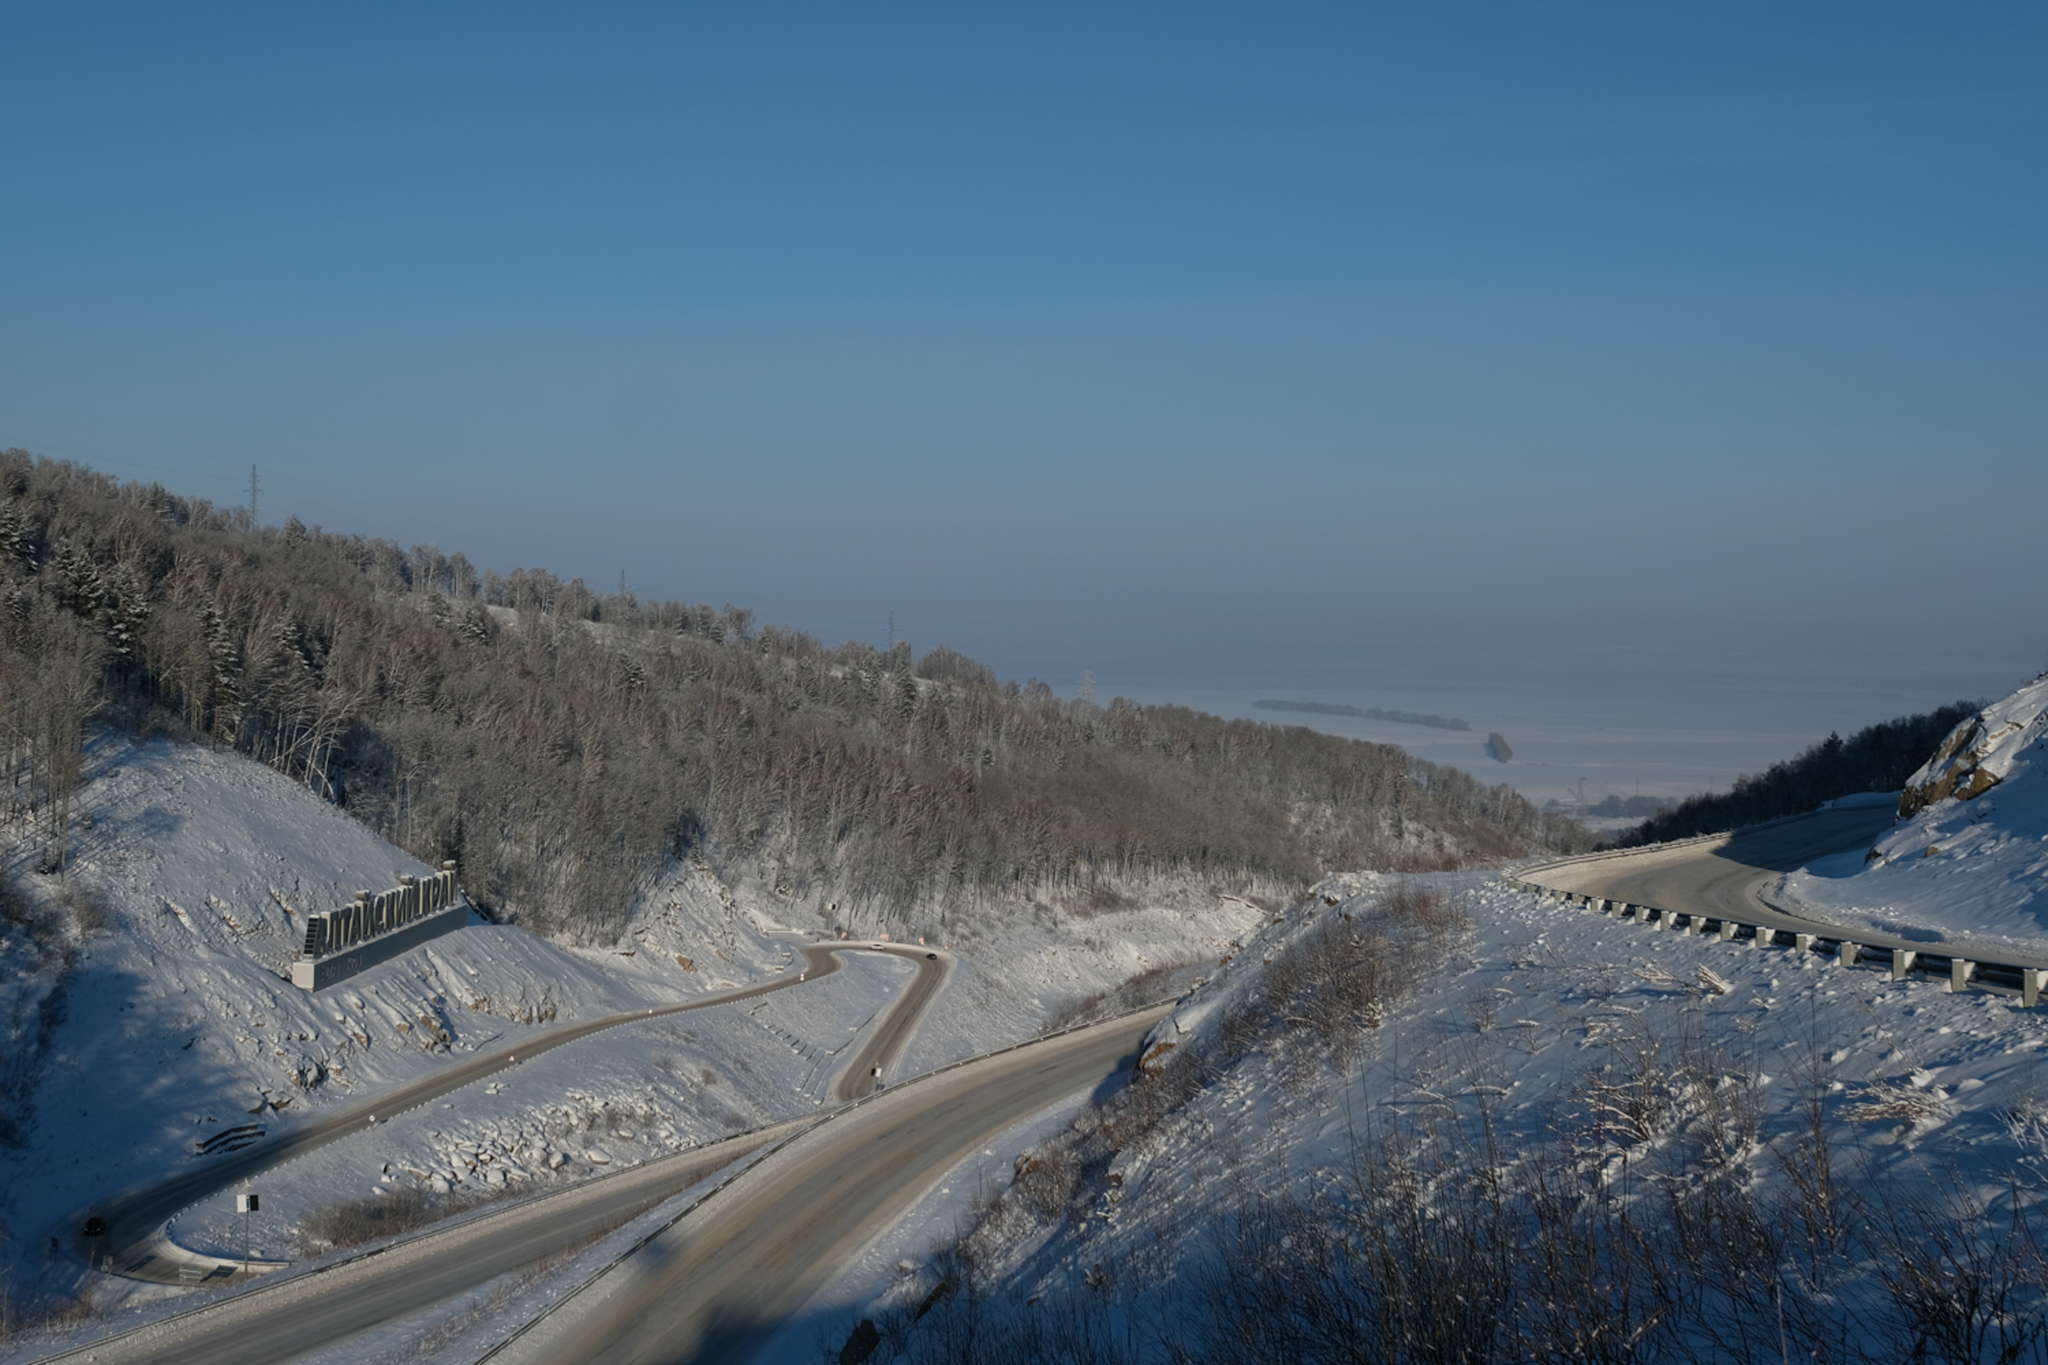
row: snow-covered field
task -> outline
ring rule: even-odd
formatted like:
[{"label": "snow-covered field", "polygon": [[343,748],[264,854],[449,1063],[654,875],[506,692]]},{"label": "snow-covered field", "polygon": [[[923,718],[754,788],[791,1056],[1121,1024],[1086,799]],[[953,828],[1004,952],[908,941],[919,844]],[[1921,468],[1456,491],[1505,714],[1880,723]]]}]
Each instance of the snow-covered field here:
[{"label": "snow-covered field", "polygon": [[[480,921],[312,996],[285,979],[305,914],[429,870],[286,778],[241,757],[174,742],[101,735],[90,744],[66,879],[34,872],[45,842],[33,828],[0,827],[0,863],[42,928],[0,923],[0,1054],[27,1092],[14,1108],[23,1142],[0,1167],[0,1280],[20,1295],[75,1291],[78,1268],[41,1254],[51,1226],[106,1193],[189,1166],[195,1143],[234,1124],[263,1123],[270,1133],[564,1023],[693,998],[795,970],[794,946],[827,926],[782,924],[790,908],[749,888],[735,893],[700,864],[678,863],[641,900],[616,946],[570,947]],[[477,1196],[579,1176],[817,1109],[853,1045],[912,973],[903,960],[861,953],[836,974],[749,1001],[609,1030],[265,1174],[247,1236],[256,1258],[298,1256],[302,1216],[326,1202],[406,1183]],[[1111,989],[1145,967],[1216,956],[1261,916],[1248,901],[1168,888],[1170,902],[1108,911],[1079,922],[1030,906],[964,938],[964,964],[914,1037],[904,1065],[917,1071],[1031,1036],[1061,1005]],[[245,1225],[226,1195],[179,1215],[170,1232],[183,1247],[238,1258]],[[117,1280],[97,1287],[102,1306],[181,1293]],[[83,919],[58,902],[95,906]]]},{"label": "snow-covered field", "polygon": [[[1542,1176],[1600,1209],[1655,1213],[1708,1190],[1769,1210],[1797,1243],[1818,1177],[1869,1227],[1926,1205],[1994,1231],[2048,1192],[2047,1013],[1822,957],[1669,934],[1516,893],[1472,872],[1401,878],[1346,873],[1286,907],[1179,884],[1095,913],[1030,904],[952,922],[958,968],[903,1059],[909,1073],[1018,1040],[1141,972],[1191,990],[1151,1040],[1150,1070],[1122,1109],[1059,1100],[941,1179],[912,1216],[868,1248],[776,1344],[776,1362],[812,1361],[864,1315],[894,1326],[877,1360],[946,1343],[950,1308],[903,1328],[938,1280],[932,1252],[972,1229],[985,1284],[1019,1313],[1030,1300],[1152,1342],[1199,1328],[1257,1210],[1313,1210],[1336,1227],[1392,1159],[1453,1205],[1464,1169],[1517,1189]],[[11,1283],[34,1292],[71,1274],[33,1254],[46,1227],[99,1194],[189,1163],[194,1139],[239,1121],[289,1124],[565,1021],[677,1001],[792,970],[794,941],[825,930],[751,885],[735,892],[698,864],[673,866],[636,908],[618,945],[575,949],[481,922],[313,997],[282,979],[300,915],[421,868],[338,812],[259,765],[183,745],[102,737],[93,743],[70,879],[101,907],[73,923],[66,967],[34,956],[18,926],[1,945],[0,1017],[18,1057],[46,1029],[20,1149],[0,1177]],[[754,1000],[609,1030],[267,1174],[251,1237],[257,1255],[297,1255],[300,1218],[322,1202],[399,1184],[488,1194],[568,1179],[818,1108],[848,1049],[910,975],[902,961],[861,954],[839,973]],[[2036,772],[2048,685],[1988,714],[1983,735],[1915,778],[1930,802],[1851,870],[1823,861],[1779,887],[1832,917],[2038,942],[2044,801]],[[461,1360],[681,1205],[673,1201],[596,1245],[325,1353],[333,1364],[390,1353]],[[1895,1299],[1865,1258],[1837,1248],[1827,1304],[1879,1318]],[[225,1198],[174,1221],[183,1244],[238,1255],[244,1229]],[[10,875],[42,907],[57,904],[56,880],[27,870],[37,843],[16,831]],[[1391,947],[1349,948],[1392,898],[1409,907]],[[37,1009],[56,971],[67,976],[58,1017]],[[120,1289],[136,1306],[179,1290]],[[1361,996],[1359,973],[1398,969]]]},{"label": "snow-covered field", "polygon": [[2048,758],[2048,676],[2016,691],[1959,728],[1940,754],[1913,776],[1906,788],[1908,804],[1919,806],[1869,849],[1841,853],[1784,877],[1774,893],[1832,922],[1909,937],[1943,938],[1984,945],[1987,957],[2012,946],[2041,952],[2048,937]]},{"label": "snow-covered field", "polygon": [[[1543,1176],[1569,1195],[1655,1221],[1664,1202],[1715,1184],[1785,1216],[1797,1243],[1816,1151],[1826,1152],[1841,1216],[1881,1219],[1887,1208],[1918,1219],[1907,1200],[1980,1211],[1994,1241],[2015,1208],[2048,1197],[2048,1015],[1992,993],[1951,994],[1937,981],[1890,982],[1879,969],[1836,969],[1829,958],[1662,932],[1501,888],[1490,876],[1447,874],[1408,879],[1408,888],[1440,890],[1470,921],[1447,940],[1447,958],[1370,1028],[1354,1017],[1350,1059],[1308,1020],[1285,1021],[1316,993],[1301,977],[1304,948],[1371,915],[1391,888],[1386,878],[1340,876],[1270,923],[1151,1036],[1156,1070],[1176,1052],[1192,1060],[1183,1101],[1140,1123],[1114,1110],[1070,1112],[949,1182],[951,1190],[817,1301],[811,1320],[786,1333],[778,1362],[818,1360],[813,1341],[839,1343],[862,1315],[897,1329],[875,1358],[939,1359],[959,1342],[943,1311],[917,1328],[906,1324],[944,1272],[932,1253],[972,1226],[989,1296],[1004,1303],[1079,1306],[1099,1331],[1124,1344],[1200,1340],[1250,1210],[1355,1208],[1364,1196],[1361,1157],[1383,1172],[1389,1153],[1405,1153],[1417,1180],[1450,1207],[1461,1178],[1521,1187]],[[1843,1255],[1834,1303],[1866,1311],[1888,1291]],[[1064,1145],[1072,1160],[1053,1189],[1012,1173]],[[986,1319],[979,1330],[1019,1332],[1036,1309],[1020,1320]],[[982,1196],[1009,1190],[993,1214],[980,1215]]]}]

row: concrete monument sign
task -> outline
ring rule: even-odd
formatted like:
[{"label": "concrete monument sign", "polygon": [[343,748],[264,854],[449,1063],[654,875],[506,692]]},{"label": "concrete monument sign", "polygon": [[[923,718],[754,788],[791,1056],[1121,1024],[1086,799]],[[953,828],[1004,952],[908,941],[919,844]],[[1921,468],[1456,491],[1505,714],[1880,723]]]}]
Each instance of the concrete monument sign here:
[{"label": "concrete monument sign", "polygon": [[441,871],[424,879],[402,876],[398,887],[380,893],[360,892],[351,905],[308,915],[304,945],[291,966],[293,984],[316,991],[429,940],[464,926],[469,908],[463,903],[456,882],[456,863],[444,862]]}]

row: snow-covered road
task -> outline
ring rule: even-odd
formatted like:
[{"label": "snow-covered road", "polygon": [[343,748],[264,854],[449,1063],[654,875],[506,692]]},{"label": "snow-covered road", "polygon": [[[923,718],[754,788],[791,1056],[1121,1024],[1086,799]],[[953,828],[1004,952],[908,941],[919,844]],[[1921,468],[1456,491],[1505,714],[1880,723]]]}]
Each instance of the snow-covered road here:
[{"label": "snow-covered road", "polygon": [[664,1362],[688,1359],[747,1359],[757,1352],[841,1265],[982,1144],[1057,1097],[1091,1089],[1129,1069],[1144,1035],[1173,1008],[1169,1003],[1059,1035],[927,1076],[807,1131],[619,1264],[497,1357],[500,1361]]},{"label": "snow-covered road", "polygon": [[[185,1253],[162,1234],[164,1222],[184,1207],[399,1113],[453,1092],[539,1055],[602,1031],[654,1018],[744,1000],[836,973],[843,952],[881,952],[906,959],[920,969],[839,1081],[838,1090],[871,1089],[870,1070],[893,1064],[951,968],[951,956],[902,945],[826,943],[803,946],[804,972],[670,1006],[616,1014],[556,1029],[493,1054],[451,1066],[435,1076],[390,1091],[191,1171],[122,1192],[81,1211],[70,1223],[73,1250],[128,1277],[176,1283],[181,1265],[214,1271],[218,1258]],[[432,1297],[419,1299],[425,1282],[410,1276],[408,1305],[415,1308],[503,1273],[507,1247],[517,1251],[519,1265],[587,1236],[590,1227],[631,1216],[768,1139],[753,1134],[753,1143],[719,1144],[724,1155],[707,1167],[700,1152],[651,1164],[652,1178],[606,1184],[604,1196],[573,1218],[551,1203],[534,1229],[490,1233],[494,1255],[438,1258]],[[240,1313],[227,1313],[217,1326],[204,1312],[183,1320],[178,1340],[195,1343],[207,1360],[242,1359],[220,1344],[223,1334],[241,1339]],[[138,1338],[142,1359],[163,1359],[163,1330],[155,1329]],[[349,1318],[357,1331],[391,1315],[385,1312]],[[305,1338],[314,1345],[335,1338],[331,1324]],[[277,1359],[278,1341],[268,1342],[251,1360]],[[98,1218],[105,1230],[88,1237],[84,1231],[88,1218]],[[361,1294],[353,1275],[333,1289]],[[388,1288],[365,1299],[391,1307]],[[101,1360],[112,1359],[105,1343],[90,1348]]]}]

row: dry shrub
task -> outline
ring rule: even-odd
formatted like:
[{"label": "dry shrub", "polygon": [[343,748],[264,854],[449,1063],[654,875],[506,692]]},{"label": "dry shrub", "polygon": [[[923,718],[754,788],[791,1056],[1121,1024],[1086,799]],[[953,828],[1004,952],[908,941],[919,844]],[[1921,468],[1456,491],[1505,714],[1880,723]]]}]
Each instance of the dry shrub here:
[{"label": "dry shrub", "polygon": [[1666,1060],[1658,1031],[1634,1014],[1592,1020],[1588,1034],[1605,1047],[1607,1059],[1581,1077],[1581,1099],[1586,1126],[1601,1148],[1631,1148],[1646,1144],[1662,1134],[1674,1117],[1682,1080],[1680,1070]]},{"label": "dry shrub", "polygon": [[314,1208],[302,1219],[298,1233],[302,1254],[310,1256],[420,1229],[465,1210],[498,1200],[514,1192],[509,1185],[486,1191],[452,1191],[442,1195],[422,1186],[398,1186],[360,1198],[340,1198]]},{"label": "dry shrub", "polygon": [[1058,1218],[1072,1201],[1081,1170],[1073,1142],[1056,1138],[1030,1154],[1020,1163],[1020,1171],[1013,1188],[1025,1206],[1040,1217],[1048,1220]]},{"label": "dry shrub", "polygon": [[1184,959],[1161,964],[1137,973],[1115,988],[1072,999],[1055,1009],[1039,1027],[1041,1035],[1120,1014],[1184,994],[1206,970],[1206,960]]},{"label": "dry shrub", "polygon": [[95,1302],[93,1287],[88,1284],[74,1299],[19,1289],[8,1279],[0,1276],[0,1347],[9,1347],[26,1341],[54,1339],[70,1332],[105,1311]]},{"label": "dry shrub", "polygon": [[1280,1034],[1307,1043],[1339,1069],[1347,1068],[1364,1048],[1370,1029],[1377,1027],[1427,979],[1439,971],[1453,946],[1469,928],[1470,920],[1437,888],[1402,882],[1362,914],[1329,917],[1293,939],[1284,952],[1264,970],[1260,991],[1224,1021],[1224,1056],[1231,1061]]},{"label": "dry shrub", "polygon": [[71,916],[80,937],[86,937],[104,928],[110,916],[110,909],[103,897],[74,881],[67,881],[57,893],[57,900]]},{"label": "dry shrub", "polygon": [[[2043,1314],[2043,1298],[2048,1292],[2048,1260],[2023,1210],[2011,1219],[2003,1236],[1993,1233],[1990,1211],[1955,1177],[1936,1195],[1917,1194],[1887,1205],[1875,1225],[1880,1279],[1914,1343],[1915,1357],[1967,1365],[1980,1361],[2039,1360],[2048,1355],[2048,1317]],[[2024,1210],[2014,1189],[2015,1208]]]}]

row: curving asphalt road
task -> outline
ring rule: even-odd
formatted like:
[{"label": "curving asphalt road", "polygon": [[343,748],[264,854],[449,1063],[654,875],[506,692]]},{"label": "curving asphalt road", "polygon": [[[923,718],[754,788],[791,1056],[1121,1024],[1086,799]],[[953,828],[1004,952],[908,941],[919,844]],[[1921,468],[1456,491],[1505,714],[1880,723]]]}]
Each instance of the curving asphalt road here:
[{"label": "curving asphalt road", "polygon": [[863,1245],[906,1213],[932,1184],[992,1137],[1060,1097],[1101,1085],[1129,1068],[1147,1031],[1172,1009],[1171,1003],[932,1074],[823,1121],[779,1149],[602,1276],[495,1356],[499,1362],[601,1362],[612,1365],[748,1361]]},{"label": "curving asphalt road", "polygon": [[[409,1314],[618,1225],[761,1147],[786,1139],[819,1118],[807,1117],[508,1204],[303,1274],[284,1277],[157,1325],[74,1349],[52,1359],[89,1355],[95,1361],[189,1362],[193,1365],[251,1365],[279,1361]],[[371,1112],[385,1118],[515,1064],[515,1055],[532,1056],[608,1028],[750,998],[839,970],[841,952],[878,951],[912,960],[920,970],[834,1085],[839,1097],[859,1079],[872,1088],[871,1068],[893,1066],[923,1013],[951,973],[953,957],[919,947],[839,942],[804,946],[804,973],[672,1006],[631,1012],[570,1025],[414,1084],[185,1174],[126,1192],[90,1209],[108,1221],[102,1244],[122,1242],[115,1267],[137,1278],[176,1280],[177,1251],[160,1236],[163,1221],[193,1200],[367,1126]]]},{"label": "curving asphalt road", "polygon": [[1539,884],[1579,894],[1785,931],[1812,933],[1831,943],[1849,939],[1865,949],[1906,949],[1940,959],[1944,971],[1948,952],[1967,957],[1979,954],[2023,966],[2048,967],[2048,956],[2033,956],[2004,945],[1977,947],[1928,934],[1910,937],[1839,925],[1771,903],[1763,894],[1780,877],[1829,854],[1867,848],[1895,823],[1891,806],[1828,810],[1735,833],[1719,839],[1536,867],[1520,875]]},{"label": "curving asphalt road", "polygon": [[749,1154],[820,1120],[809,1116],[744,1136],[657,1160],[462,1217],[372,1251],[301,1273],[271,1276],[251,1288],[155,1324],[68,1349],[48,1361],[89,1360],[101,1365],[272,1365],[416,1312],[607,1231]]},{"label": "curving asphalt road", "polygon": [[920,1019],[949,978],[955,961],[951,954],[918,946],[873,943],[868,950],[907,957],[922,969],[906,990],[893,1002],[868,1040],[833,1084],[833,1098],[853,1102],[877,1090],[876,1073],[886,1083]]},{"label": "curving asphalt road", "polygon": [[[669,1006],[600,1017],[524,1039],[496,1053],[451,1065],[433,1076],[362,1101],[315,1121],[288,1124],[247,1149],[211,1158],[173,1176],[136,1186],[97,1202],[67,1219],[59,1237],[77,1258],[127,1277],[170,1283],[179,1281],[178,1266],[191,1263],[211,1272],[218,1264],[213,1257],[183,1257],[161,1232],[165,1223],[184,1207],[364,1128],[516,1065],[520,1053],[530,1058],[613,1027],[744,1000],[800,984],[798,974],[785,974],[770,981]],[[839,952],[875,951],[864,944],[826,943],[802,946],[804,978],[817,978],[839,970]],[[920,1011],[949,970],[951,961],[925,959],[923,951],[900,948],[885,950],[916,959],[921,970],[909,991],[917,993]],[[896,1008],[887,1017],[898,1051],[916,1021],[917,1012]],[[91,1216],[103,1220],[105,1233],[88,1238],[82,1230]],[[257,1272],[279,1268],[271,1262]],[[873,1040],[863,1052],[875,1051]]]}]

